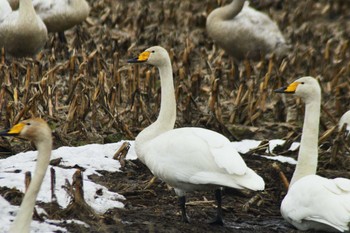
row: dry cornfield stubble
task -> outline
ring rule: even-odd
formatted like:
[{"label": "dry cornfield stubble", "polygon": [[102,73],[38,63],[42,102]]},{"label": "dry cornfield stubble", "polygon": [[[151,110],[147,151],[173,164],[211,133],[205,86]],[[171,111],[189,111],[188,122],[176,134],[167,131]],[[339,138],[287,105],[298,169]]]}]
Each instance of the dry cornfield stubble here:
[{"label": "dry cornfield stubble", "polygon": [[[284,1],[272,0],[252,1],[251,6],[267,13],[276,21],[293,49],[283,61],[272,58],[255,62],[246,60],[240,63],[240,71],[236,79],[233,62],[221,49],[215,46],[205,31],[205,20],[209,12],[219,6],[216,0],[177,1],[173,0],[155,1],[144,1],[90,0],[91,9],[90,17],[81,25],[67,32],[68,46],[62,45],[52,34],[45,48],[36,58],[19,59],[5,58],[3,54],[0,66],[0,120],[0,127],[4,128],[30,116],[41,116],[47,119],[53,130],[55,146],[115,142],[121,139],[132,139],[145,127],[155,120],[159,111],[160,87],[157,70],[148,66],[132,66],[125,61],[151,45],[160,45],[169,50],[173,64],[178,111],[176,127],[189,126],[200,126],[220,132],[232,140],[251,139],[267,140],[278,138],[287,139],[287,143],[274,153],[284,154],[292,141],[300,139],[303,116],[303,104],[287,96],[285,102],[282,96],[273,94],[273,90],[301,76],[310,75],[318,78],[322,87],[323,95],[320,135],[320,173],[329,177],[341,175],[349,178],[349,147],[345,137],[334,128],[342,114],[350,109],[350,51],[349,47],[350,29],[350,4],[346,1],[311,1]],[[244,157],[249,165],[265,178],[267,185],[264,204],[265,208],[272,206],[270,211],[252,212],[256,216],[266,214],[279,216],[278,205],[285,192],[283,185],[275,185],[280,182],[278,174],[266,160]],[[0,153],[7,157],[11,150],[18,152],[22,150],[19,145],[1,139]],[[281,168],[289,180],[294,166],[282,164]],[[295,114],[294,121],[285,123],[287,110],[290,106]],[[253,152],[249,155],[266,153],[266,145]],[[231,1],[225,0],[220,3],[225,4]],[[179,219],[173,219],[175,225]]]}]

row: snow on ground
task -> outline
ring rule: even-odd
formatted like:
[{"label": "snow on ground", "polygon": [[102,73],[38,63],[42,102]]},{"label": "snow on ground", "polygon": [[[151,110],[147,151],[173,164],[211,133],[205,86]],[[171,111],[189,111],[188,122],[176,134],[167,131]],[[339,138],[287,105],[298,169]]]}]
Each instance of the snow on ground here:
[{"label": "snow on ground", "polygon": [[[262,141],[246,139],[248,140],[244,140],[236,142],[232,142],[234,146],[238,152],[244,154],[248,152],[253,149],[257,148],[260,144],[261,142]],[[287,163],[295,165],[297,162],[296,160],[290,157],[278,155],[276,156],[272,156],[260,155],[263,157],[267,159],[275,160],[283,163]],[[269,141],[269,145],[267,151],[266,149],[266,153],[270,154],[276,146],[284,144],[285,140],[278,139],[274,139]],[[289,149],[289,151],[296,151],[298,148],[300,144],[299,142],[293,142]]]},{"label": "snow on ground", "polygon": [[[117,143],[103,144],[93,144],[77,147],[60,147],[52,152],[51,160],[61,158],[60,167],[50,165],[49,167],[53,167],[56,173],[56,179],[55,194],[59,205],[63,208],[67,207],[70,200],[66,192],[62,187],[65,183],[66,179],[72,182],[72,177],[76,170],[75,165],[86,169],[83,173],[84,185],[84,196],[87,203],[98,213],[104,213],[110,208],[124,208],[122,201],[126,199],[117,193],[109,191],[106,187],[95,183],[90,180],[88,176],[93,174],[100,175],[99,171],[104,170],[104,171],[113,172],[119,171],[120,165],[119,161],[112,159],[115,153],[123,143],[123,141]],[[24,193],[24,173],[28,171],[34,172],[35,167],[37,151],[27,151],[4,159],[0,159],[0,187],[16,188]],[[11,223],[14,219],[19,207],[12,205],[0,196],[0,233],[7,232]],[[58,230],[63,232],[67,232],[67,230],[56,225],[61,222],[49,219],[41,223],[37,221],[32,221],[31,228],[31,232],[52,232]],[[51,203],[51,195],[50,168],[48,170],[40,190],[37,200],[42,202]],[[245,140],[238,142],[233,142],[236,149],[241,153],[246,153],[251,149],[253,149],[260,145],[261,141],[249,140]],[[125,159],[137,159],[133,141],[128,141],[131,145],[128,153]],[[287,162],[294,163],[291,158],[280,156],[263,156],[269,159],[274,159],[283,162]],[[277,145],[282,144],[284,140],[271,140],[269,147],[270,152]],[[289,150],[295,150],[299,144],[293,144]],[[102,194],[97,195],[96,190],[102,190]],[[85,224],[78,220],[71,220],[81,224]],[[38,211],[44,211],[39,206]]]}]

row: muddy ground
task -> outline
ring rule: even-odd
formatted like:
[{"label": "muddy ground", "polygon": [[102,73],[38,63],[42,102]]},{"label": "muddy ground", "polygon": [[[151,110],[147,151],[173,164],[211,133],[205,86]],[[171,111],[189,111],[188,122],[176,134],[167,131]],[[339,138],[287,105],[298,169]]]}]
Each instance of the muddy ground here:
[{"label": "muddy ground", "polygon": [[[54,148],[65,145],[74,146],[90,143],[105,143],[134,138],[140,131],[156,119],[159,108],[159,85],[157,69],[146,66],[134,66],[127,64],[126,60],[153,45],[161,45],[170,51],[173,64],[178,110],[176,127],[189,126],[200,126],[222,133],[232,140],[252,139],[265,140],[280,138],[287,140],[286,145],[266,153],[266,145],[255,151],[242,155],[248,165],[265,179],[266,189],[262,192],[224,190],[223,202],[225,226],[211,226],[206,222],[216,214],[213,193],[193,193],[188,195],[188,212],[191,224],[180,223],[180,212],[174,192],[159,180],[150,188],[144,189],[152,177],[147,168],[137,161],[126,162],[122,172],[114,173],[102,172],[104,177],[91,177],[96,181],[126,197],[124,209],[112,208],[102,216],[89,214],[80,209],[65,215],[53,204],[39,205],[44,207],[52,218],[67,219],[78,218],[92,226],[89,230],[74,224],[64,225],[72,232],[297,232],[284,222],[279,213],[279,205],[286,192],[278,170],[272,166],[273,162],[258,156],[280,154],[296,158],[296,153],[288,151],[290,143],[300,139],[303,114],[303,103],[289,96],[285,101],[280,95],[273,94],[273,90],[301,76],[310,75],[319,78],[323,93],[320,134],[320,157],[318,173],[330,177],[350,177],[348,140],[335,127],[341,115],[349,109],[350,97],[349,93],[350,55],[349,47],[350,25],[350,5],[346,0],[320,1],[312,0],[300,1],[266,0],[252,1],[252,6],[270,15],[278,24],[292,47],[290,54],[282,60],[241,61],[238,76],[231,58],[215,45],[205,32],[205,19],[211,10],[230,1],[203,0],[183,1],[170,0],[158,1],[144,1],[90,0],[92,9],[89,18],[81,25],[67,31],[68,45],[61,44],[56,35],[51,35],[46,47],[38,57],[22,59],[3,58],[0,65],[0,81],[2,85],[0,93],[0,127],[5,128],[22,119],[34,116],[40,116],[46,119],[53,130]],[[31,145],[18,140],[1,139],[1,156],[5,157],[24,150],[32,149]],[[295,166],[286,164],[277,163],[288,180],[291,176]],[[6,198],[13,203],[19,204],[21,195],[15,194]],[[286,123],[286,113],[289,106],[295,115]],[[2,188],[0,193],[4,194],[7,190]]]}]

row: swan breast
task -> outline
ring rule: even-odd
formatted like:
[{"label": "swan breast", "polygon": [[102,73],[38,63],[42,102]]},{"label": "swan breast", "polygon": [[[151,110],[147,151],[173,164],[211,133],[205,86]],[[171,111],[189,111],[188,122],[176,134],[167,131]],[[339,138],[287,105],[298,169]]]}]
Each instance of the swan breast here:
[{"label": "swan breast", "polygon": [[[13,12],[8,13],[3,19],[0,23],[0,47],[5,47],[5,49],[10,55],[18,57],[31,56],[35,54],[41,50],[44,46],[48,38],[47,34],[47,30],[45,25],[39,16],[30,14],[22,16],[19,15],[19,10],[14,11],[10,10]],[[18,20],[22,17],[26,20]]]}]

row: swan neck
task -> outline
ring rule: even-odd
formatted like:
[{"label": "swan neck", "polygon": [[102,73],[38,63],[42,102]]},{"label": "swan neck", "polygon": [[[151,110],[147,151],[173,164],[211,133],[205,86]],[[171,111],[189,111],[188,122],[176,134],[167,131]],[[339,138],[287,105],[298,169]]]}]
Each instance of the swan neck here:
[{"label": "swan neck", "polygon": [[36,144],[38,151],[36,167],[34,173],[33,177],[23,199],[16,217],[10,229],[10,233],[16,233],[21,232],[25,233],[30,232],[30,226],[32,219],[32,215],[36,200],[38,194],[49,164],[51,153],[52,145],[52,141],[51,137],[45,139],[46,140]]},{"label": "swan neck", "polygon": [[27,21],[30,20],[36,16],[36,15],[32,2],[32,0],[20,0],[19,5],[19,20],[24,22],[25,23],[33,23]]},{"label": "swan neck", "polygon": [[245,0],[233,0],[231,3],[225,6],[219,8],[215,10],[215,14],[214,12],[215,18],[216,18],[220,20],[230,20],[234,18],[235,16],[239,14],[242,9],[244,5]]},{"label": "swan neck", "polygon": [[298,157],[298,162],[290,184],[291,185],[301,178],[308,175],[312,175],[316,174],[318,159],[318,139],[319,131],[320,109],[320,105],[321,101],[320,97],[319,97],[305,105],[305,114],[303,127],[300,145]]},{"label": "swan neck", "polygon": [[175,94],[171,64],[169,63],[168,65],[161,67],[159,67],[159,71],[161,80],[161,103],[159,115],[157,121],[163,125],[167,124],[172,125],[171,129],[175,123],[176,117],[176,105]]},{"label": "swan neck", "polygon": [[161,100],[160,111],[157,120],[145,129],[136,137],[135,144],[138,156],[142,160],[143,149],[140,148],[145,145],[147,142],[153,139],[159,135],[174,128],[175,123],[176,119],[176,103],[174,86],[173,79],[172,69],[170,59],[168,60],[158,67],[161,83]]}]

